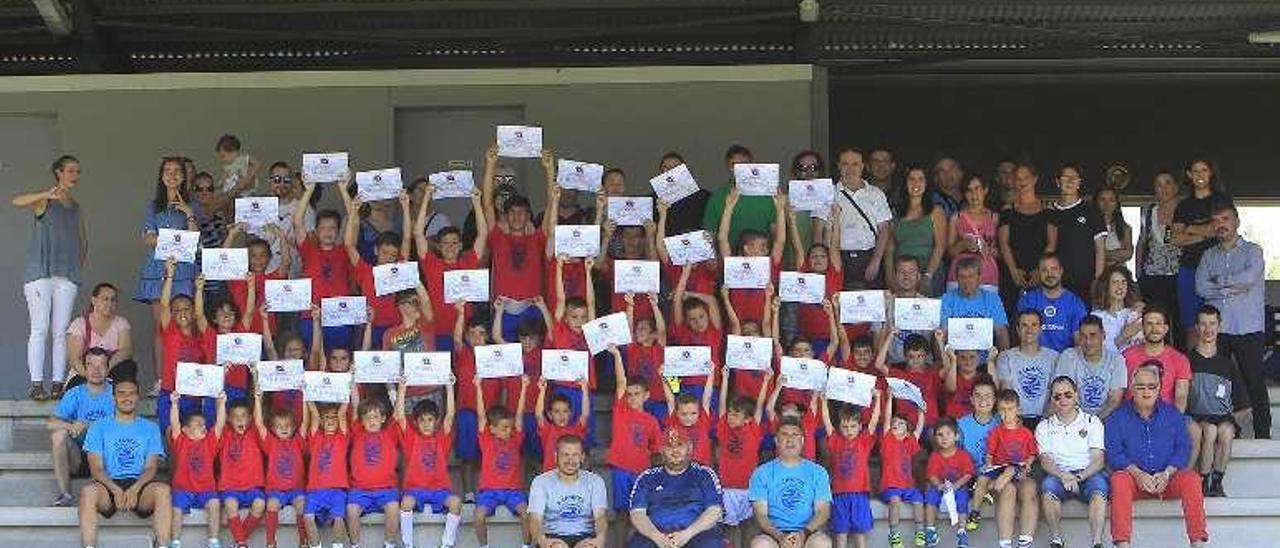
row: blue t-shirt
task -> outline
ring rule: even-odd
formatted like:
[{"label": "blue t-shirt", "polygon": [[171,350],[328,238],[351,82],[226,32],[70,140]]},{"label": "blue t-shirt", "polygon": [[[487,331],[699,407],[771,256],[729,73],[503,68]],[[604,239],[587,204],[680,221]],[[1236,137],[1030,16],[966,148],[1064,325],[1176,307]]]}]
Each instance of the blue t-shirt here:
[{"label": "blue t-shirt", "polygon": [[91,394],[88,384],[81,384],[67,391],[60,400],[54,413],[55,418],[68,422],[81,422],[92,423],[101,419],[114,416],[114,399],[110,384],[105,385],[99,394]]},{"label": "blue t-shirt", "polygon": [[90,425],[83,448],[89,453],[101,455],[106,473],[112,480],[135,479],[142,474],[148,458],[153,455],[164,458],[165,452],[158,425],[152,421],[141,418],[136,418],[129,422],[122,422],[113,416],[96,421]]},{"label": "blue t-shirt", "polygon": [[1021,295],[1017,303],[1018,310],[1031,309],[1038,310],[1042,314],[1043,328],[1040,338],[1041,346],[1060,352],[1074,345],[1074,335],[1088,311],[1080,298],[1066,288],[1057,298],[1049,298],[1041,288],[1036,288]]},{"label": "blue t-shirt", "polygon": [[994,327],[1007,326],[1008,322],[1004,307],[998,295],[991,291],[980,289],[972,296],[967,297],[962,294],[958,288],[947,292],[943,295],[941,302],[941,326],[945,328],[948,318],[992,318]]},{"label": "blue t-shirt", "polygon": [[647,510],[647,515],[657,529],[665,533],[682,530],[692,525],[707,508],[722,505],[722,491],[718,477],[712,469],[697,463],[693,463],[680,474],[672,474],[662,467],[654,467],[642,472],[635,482],[630,497],[630,510]]},{"label": "blue t-shirt", "polygon": [[756,468],[750,478],[748,495],[750,502],[762,501],[766,503],[769,521],[780,530],[790,532],[803,530],[813,516],[815,502],[829,502],[833,499],[828,471],[814,462],[804,459],[797,465],[787,466],[775,459]]},{"label": "blue t-shirt", "polygon": [[987,423],[980,423],[973,414],[966,415],[958,421],[962,445],[965,451],[969,453],[976,468],[982,468],[985,464],[988,434],[1000,424],[999,418],[993,413]]}]

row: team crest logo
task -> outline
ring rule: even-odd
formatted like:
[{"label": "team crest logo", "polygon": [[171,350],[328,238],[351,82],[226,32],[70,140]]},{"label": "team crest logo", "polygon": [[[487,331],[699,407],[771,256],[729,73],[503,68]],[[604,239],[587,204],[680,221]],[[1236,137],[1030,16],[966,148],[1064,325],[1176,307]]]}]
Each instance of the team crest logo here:
[{"label": "team crest logo", "polygon": [[1057,311],[1058,313],[1056,306],[1052,305],[1047,305],[1044,310],[1044,316],[1048,318],[1056,317]]}]

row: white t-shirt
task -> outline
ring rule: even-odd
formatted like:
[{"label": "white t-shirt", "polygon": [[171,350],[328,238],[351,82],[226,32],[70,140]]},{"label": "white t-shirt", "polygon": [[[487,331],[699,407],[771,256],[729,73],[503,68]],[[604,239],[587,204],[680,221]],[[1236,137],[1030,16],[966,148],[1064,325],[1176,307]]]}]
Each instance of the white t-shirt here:
[{"label": "white t-shirt", "polygon": [[[876,231],[875,226],[892,220],[892,214],[883,191],[863,180],[861,188],[853,190],[841,183],[836,186],[835,201],[841,208],[840,220],[840,250],[855,251],[865,251],[873,249],[876,243]],[[866,219],[862,216],[865,212]]]},{"label": "white t-shirt", "polygon": [[1093,415],[1080,411],[1071,423],[1065,424],[1054,414],[1045,417],[1037,426],[1035,433],[1036,440],[1040,453],[1051,458],[1060,470],[1069,471],[1081,471],[1089,465],[1091,449],[1104,450],[1104,427],[1102,421]]},{"label": "white t-shirt", "polygon": [[1115,340],[1123,331],[1125,325],[1139,318],[1138,312],[1130,308],[1123,308],[1115,312],[1103,310],[1095,310],[1090,313],[1100,318],[1103,324],[1104,338],[1104,348],[1119,353],[1142,341],[1142,334],[1139,330],[1130,340],[1123,341],[1123,345],[1117,345]]}]

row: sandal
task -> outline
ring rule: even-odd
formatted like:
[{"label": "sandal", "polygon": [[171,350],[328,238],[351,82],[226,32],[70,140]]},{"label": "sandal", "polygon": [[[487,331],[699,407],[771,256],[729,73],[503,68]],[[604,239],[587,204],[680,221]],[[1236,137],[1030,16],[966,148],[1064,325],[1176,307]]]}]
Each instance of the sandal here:
[{"label": "sandal", "polygon": [[43,383],[32,383],[29,389],[28,394],[29,398],[35,401],[44,401],[48,400],[48,394],[45,390]]},{"label": "sandal", "polygon": [[64,393],[64,384],[61,382],[53,383],[53,384],[50,390],[49,395],[50,399],[55,401],[60,400]]}]

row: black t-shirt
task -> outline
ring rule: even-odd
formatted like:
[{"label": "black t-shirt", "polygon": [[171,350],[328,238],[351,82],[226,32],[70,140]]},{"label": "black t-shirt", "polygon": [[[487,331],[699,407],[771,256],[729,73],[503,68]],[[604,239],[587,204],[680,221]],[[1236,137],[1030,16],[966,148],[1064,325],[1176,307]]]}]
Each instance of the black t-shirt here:
[{"label": "black t-shirt", "polygon": [[[1195,347],[1186,353],[1193,374],[1189,394],[1189,412],[1193,414],[1206,415],[1224,415],[1236,410],[1248,407],[1250,403],[1242,376],[1235,362],[1226,354],[1220,350],[1212,357],[1204,357]],[[1219,386],[1223,387],[1219,393]]]},{"label": "black t-shirt", "polygon": [[[1188,225],[1204,225],[1210,222],[1212,202],[1221,198],[1221,193],[1211,192],[1208,196],[1201,198],[1190,196],[1180,201],[1174,213],[1173,223]],[[1216,238],[1209,238],[1201,242],[1182,247],[1182,252],[1180,258],[1180,265],[1188,267],[1198,267],[1203,252],[1217,243]]]},{"label": "black t-shirt", "polygon": [[1095,255],[1095,238],[1106,234],[1106,227],[1098,210],[1089,202],[1081,200],[1074,205],[1064,208],[1056,204],[1052,206],[1051,222],[1057,227],[1057,252],[1064,270],[1064,285],[1075,286],[1091,283],[1094,277]]},{"label": "black t-shirt", "polygon": [[[666,234],[658,237],[667,237],[703,229],[702,223],[705,209],[711,194],[702,188],[698,191],[670,205],[668,211],[666,229]],[[656,204],[657,197],[653,196]],[[657,217],[655,212],[655,222]]]},{"label": "black t-shirt", "polygon": [[1047,229],[1049,221],[1049,212],[1045,209],[1033,214],[1024,214],[1011,207],[1000,212],[999,221],[1000,226],[1009,226],[1009,240],[1015,264],[1024,271],[1029,271],[1036,268],[1039,258],[1043,255],[1047,242]]}]

